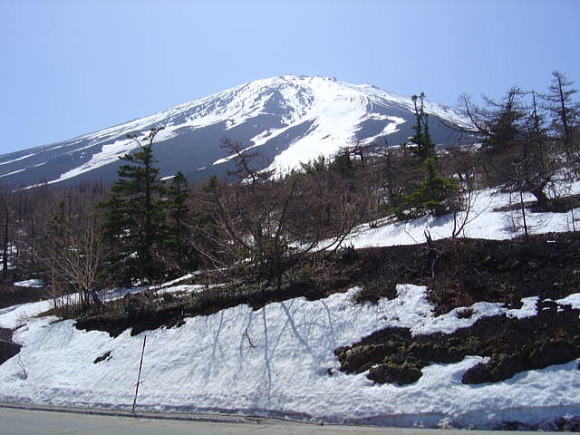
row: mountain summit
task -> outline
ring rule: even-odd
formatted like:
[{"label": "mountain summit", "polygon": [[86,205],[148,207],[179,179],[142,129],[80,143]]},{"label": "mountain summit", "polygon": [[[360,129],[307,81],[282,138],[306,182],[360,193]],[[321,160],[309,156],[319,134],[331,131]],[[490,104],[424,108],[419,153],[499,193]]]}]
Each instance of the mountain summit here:
[{"label": "mountain summit", "polygon": [[[231,159],[219,146],[224,137],[239,142],[246,149],[254,149],[260,152],[262,165],[283,173],[321,155],[331,156],[341,148],[360,143],[371,143],[397,145],[406,141],[413,134],[412,127],[415,121],[412,98],[389,93],[370,85],[354,85],[331,78],[288,75],[250,82],[205,98],[176,106],[162,112],[69,140],[0,156],[0,181],[13,186],[27,186],[43,183],[75,184],[98,179],[109,182],[115,179],[120,157],[138,146],[135,140],[126,138],[128,134],[144,137],[152,126],[166,126],[155,139],[154,152],[159,162],[162,176],[169,176],[180,170],[193,179],[205,178],[214,174],[221,175],[225,173]],[[453,109],[427,102],[426,111],[431,114],[431,130],[435,142],[443,144],[458,144],[461,136],[450,124],[467,124]]]}]

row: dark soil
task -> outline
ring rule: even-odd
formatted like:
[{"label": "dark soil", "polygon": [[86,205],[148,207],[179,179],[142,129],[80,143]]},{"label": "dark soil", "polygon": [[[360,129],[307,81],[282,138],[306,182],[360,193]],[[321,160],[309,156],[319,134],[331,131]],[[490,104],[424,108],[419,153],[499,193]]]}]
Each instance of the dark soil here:
[{"label": "dark soil", "polygon": [[169,327],[180,326],[186,317],[214,314],[222,310],[244,304],[248,305],[256,310],[271,302],[282,301],[302,296],[312,300],[320,299],[328,296],[332,292],[327,292],[308,283],[298,283],[284,287],[280,290],[273,288],[262,289],[258,286],[236,286],[213,288],[168,302],[160,299],[151,298],[149,304],[145,301],[135,302],[133,298],[126,298],[121,301],[111,304],[103,312],[79,318],[76,324],[77,328],[88,330],[100,330],[108,332],[112,336],[117,336],[126,329],[132,328],[131,334],[135,335],[145,330],[153,330],[163,326]]},{"label": "dark soil", "polygon": [[[466,239],[437,241],[419,246],[404,246],[374,250],[374,255],[366,259],[367,276],[374,276],[383,281],[365,287],[358,295],[358,300],[375,302],[381,297],[392,297],[395,282],[427,285],[430,290],[428,296],[435,306],[436,315],[480,301],[503,302],[507,307],[520,308],[522,297],[539,296],[541,300],[561,298],[580,290],[580,232],[534,236],[527,239],[500,241]],[[467,383],[493,382],[509,378],[518,372],[570,361],[580,356],[579,310],[572,310],[567,306],[559,313],[555,304],[543,301],[538,317],[519,320],[502,316],[479,320],[473,327],[460,330],[454,334],[411,337],[410,330],[393,328],[377,332],[348,348],[341,348],[336,351],[344,371],[360,373],[369,370],[369,378],[379,383],[409,384],[420,378],[422,368],[431,362],[446,363],[461,361],[466,355],[478,355],[492,357],[488,364],[475,366],[465,374],[463,381]],[[459,316],[470,317],[469,309],[465,309]],[[370,252],[361,251],[361,257],[370,256]]]},{"label": "dark soil", "polygon": [[9,329],[4,328],[0,328],[0,340],[7,341],[11,341],[12,333],[13,332]]},{"label": "dark soil", "polygon": [[[580,207],[580,194],[579,194],[558,198],[552,199],[547,205],[541,205],[534,201],[528,201],[524,202],[524,207],[533,213],[542,213],[547,212],[562,213],[566,213],[573,209]],[[521,211],[521,203],[516,202],[510,205],[494,209],[494,211]]]},{"label": "dark soil", "polygon": [[471,239],[442,240],[420,245],[393,247],[358,251],[361,259],[360,276],[364,288],[359,295],[359,300],[375,302],[378,298],[395,296],[395,283],[409,283],[425,285],[429,288],[428,298],[434,303],[436,314],[446,313],[452,309],[471,305],[479,301],[501,302],[512,308],[521,306],[521,298],[529,296],[557,299],[578,291],[580,287],[580,232],[534,236],[524,239],[502,241]]},{"label": "dark soil", "polygon": [[112,358],[111,351],[107,351],[102,355],[96,358],[93,362],[95,364],[97,364],[103,361],[107,361],[111,359]]},{"label": "dark soil", "polygon": [[10,283],[0,283],[0,309],[3,308],[15,305],[42,300],[46,295],[46,288],[22,287],[17,287]]},{"label": "dark soil", "polygon": [[492,358],[487,364],[480,364],[465,372],[462,381],[466,384],[475,384],[505,380],[522,371],[544,368],[551,365],[565,363],[580,357],[580,310],[558,305],[552,302],[541,302],[537,316],[521,319],[498,316],[481,319],[471,327],[460,329],[452,334],[441,334],[423,335],[412,337],[409,328],[387,328],[372,334],[352,346],[340,348],[335,351],[344,372],[361,373],[369,370],[368,378],[378,383],[392,383],[403,385],[417,381],[422,376],[421,369],[432,363],[450,363],[462,361],[467,355],[478,355]]},{"label": "dark soil", "polygon": [[21,345],[12,342],[12,331],[4,328],[0,328],[0,365],[20,352]]},{"label": "dark soil", "polygon": [[[366,271],[360,269],[361,262],[356,251],[347,249],[324,258],[311,256],[307,257],[291,271],[294,278],[287,280],[280,289],[261,283],[230,276],[221,276],[222,280],[228,279],[233,283],[223,286],[209,288],[200,293],[194,293],[184,297],[168,298],[157,298],[153,295],[145,296],[128,296],[123,300],[106,304],[105,308],[78,319],[76,325],[78,329],[107,331],[111,336],[117,336],[126,329],[132,328],[131,334],[135,335],[145,330],[153,330],[162,326],[171,327],[181,325],[186,317],[213,314],[225,309],[245,304],[257,310],[272,302],[279,302],[303,296],[309,300],[322,299],[334,293],[345,291],[357,283],[366,282],[360,278]],[[211,276],[212,281],[215,282],[215,277]]]}]

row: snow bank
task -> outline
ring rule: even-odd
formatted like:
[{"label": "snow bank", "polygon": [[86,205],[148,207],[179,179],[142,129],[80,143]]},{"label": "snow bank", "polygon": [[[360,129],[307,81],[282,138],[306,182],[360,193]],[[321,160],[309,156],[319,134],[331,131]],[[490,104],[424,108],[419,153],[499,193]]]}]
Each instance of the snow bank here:
[{"label": "snow bank", "polygon": [[[509,418],[536,424],[553,415],[579,414],[577,362],[522,373],[504,382],[474,386],[460,383],[463,373],[484,359],[477,356],[469,356],[459,363],[425,367],[419,381],[408,386],[376,385],[363,375],[348,375],[339,371],[339,363],[333,352],[337,347],[350,345],[380,328],[392,326],[412,328],[413,334],[448,332],[468,326],[478,318],[508,312],[501,304],[479,303],[472,305],[473,315],[468,319],[459,318],[456,310],[435,318],[424,287],[399,284],[397,299],[381,299],[378,304],[354,304],[357,288],[316,301],[301,298],[270,304],[257,311],[242,305],[209,316],[189,318],[182,327],[148,332],[138,405],[145,410],[223,411],[286,416],[335,422],[360,422],[407,426],[414,425],[434,426],[449,424],[463,426],[492,427]],[[24,345],[20,354],[0,366],[0,400],[59,405],[94,405],[129,408],[132,402],[144,333],[132,337],[128,330],[114,339],[104,332],[76,330],[73,321],[60,321],[50,318],[28,318],[14,334],[14,340]],[[35,303],[0,312],[0,325],[11,324],[15,311],[29,314],[40,309]],[[94,359],[110,351],[111,358],[95,364]],[[529,299],[518,312],[529,313],[532,305]]]},{"label": "snow bank", "polygon": [[37,302],[17,305],[2,309],[0,309],[0,328],[5,328],[12,329],[17,328],[27,323],[31,318],[36,316],[53,308],[53,301],[41,301]]},{"label": "snow bank", "polygon": [[15,281],[14,286],[21,287],[25,287],[40,288],[44,286],[44,281],[40,279],[30,279],[28,280],[16,282]]},{"label": "snow bank", "polygon": [[580,293],[577,293],[556,301],[558,304],[563,305],[569,305],[574,309],[580,309]]}]

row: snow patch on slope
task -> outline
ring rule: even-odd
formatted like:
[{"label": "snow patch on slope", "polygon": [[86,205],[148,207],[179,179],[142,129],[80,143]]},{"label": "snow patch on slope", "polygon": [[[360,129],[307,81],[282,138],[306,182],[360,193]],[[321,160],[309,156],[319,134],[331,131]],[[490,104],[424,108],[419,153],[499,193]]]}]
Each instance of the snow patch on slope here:
[{"label": "snow patch on slope", "polygon": [[[121,157],[140,147],[139,143],[144,143],[146,137],[149,132],[145,132],[136,140],[132,138],[121,139],[109,144],[103,146],[101,151],[91,156],[91,159],[80,166],[66,172],[62,174],[56,179],[49,181],[48,184],[52,184],[76,177],[81,174],[110,164],[118,161]],[[162,130],[157,134],[156,138],[160,143],[177,135],[172,128]],[[93,145],[91,145],[84,148],[89,148]]]},{"label": "snow patch on slope", "polygon": [[286,150],[276,156],[273,162],[268,169],[280,174],[286,173],[299,166],[301,162],[305,162],[316,159],[320,155],[329,156],[335,154],[343,146],[353,144],[356,140],[355,136],[358,126],[362,121],[367,113],[366,106],[366,99],[358,93],[352,91],[348,88],[337,90],[334,82],[324,82],[313,88],[315,98],[311,118],[313,125],[308,135],[291,144]]},{"label": "snow patch on slope", "polygon": [[522,307],[519,309],[511,309],[507,311],[506,315],[509,317],[521,319],[531,317],[537,315],[537,305],[539,301],[539,297],[530,297],[522,298],[521,303],[522,301]]},{"label": "snow patch on slope", "polygon": [[122,140],[118,140],[108,145],[104,145],[99,153],[94,154],[89,161],[79,166],[60,175],[59,178],[49,181],[49,185],[55,183],[68,179],[73,178],[85,172],[87,172],[117,161],[121,157],[137,147],[137,145],[133,139],[123,139]]},{"label": "snow patch on slope", "polygon": [[27,169],[20,169],[1,175],[0,174],[0,178],[6,177],[23,172]]},{"label": "snow patch on slope", "polygon": [[[416,244],[424,242],[426,232],[434,240],[448,238],[452,236],[454,225],[453,216],[450,214],[439,217],[427,216],[405,222],[385,219],[377,223],[361,225],[343,242],[343,246],[351,246],[359,248],[404,245]],[[523,219],[519,210],[511,211],[499,211],[497,210],[514,204],[514,197],[497,189],[487,189],[478,192],[474,198],[468,215],[464,212],[459,212],[457,219],[460,223],[466,219],[467,223],[459,237],[465,237],[491,239],[499,240],[512,238],[523,234]],[[540,234],[554,232],[568,232],[580,227],[580,207],[565,213],[533,213],[526,210],[526,218],[529,234]],[[572,195],[580,193],[580,180],[567,186],[567,194]],[[533,201],[534,197],[530,194],[524,194],[524,201]]]},{"label": "snow patch on slope", "polygon": [[27,159],[36,155],[37,154],[33,153],[31,154],[27,154],[18,158],[2,162],[0,162],[0,166],[5,165],[19,161],[26,159]]},{"label": "snow patch on slope", "polygon": [[41,279],[30,279],[28,280],[20,281],[14,283],[14,286],[19,287],[42,288],[45,284],[45,282]]},{"label": "snow patch on slope", "polygon": [[559,304],[560,305],[569,305],[574,309],[580,309],[580,293],[576,293],[569,296],[565,298],[560,299],[555,302]]}]

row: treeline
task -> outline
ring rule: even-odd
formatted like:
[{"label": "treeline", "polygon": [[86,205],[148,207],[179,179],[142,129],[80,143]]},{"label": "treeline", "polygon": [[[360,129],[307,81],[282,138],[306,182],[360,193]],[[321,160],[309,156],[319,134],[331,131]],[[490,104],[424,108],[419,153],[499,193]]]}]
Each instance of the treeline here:
[{"label": "treeline", "polygon": [[431,138],[424,94],[413,97],[416,118],[415,133],[406,144],[361,144],[340,150],[337,155],[303,163],[301,169],[282,176],[255,168],[255,157],[234,140],[223,140],[223,147],[236,163],[227,180],[214,177],[201,184],[190,184],[181,172],[168,180],[161,180],[154,154],[155,137],[163,127],[153,128],[145,138],[132,137],[139,144],[136,151],[123,157],[116,183],[109,189],[99,183],[59,189],[44,186],[28,190],[0,190],[2,279],[9,281],[35,276],[45,278],[53,295],[79,291],[85,308],[98,303],[97,288],[160,282],[201,269],[225,269],[242,281],[280,288],[293,280],[308,280],[308,270],[297,267],[305,256],[322,258],[337,250],[352,231],[362,223],[376,224],[385,217],[404,220],[422,216],[452,214],[456,225],[450,237],[458,236],[468,218],[474,189],[498,185],[518,195],[524,211],[523,193],[532,193],[538,209],[558,211],[567,206],[548,190],[555,177],[577,180],[580,163],[580,131],[577,127],[579,108],[574,89],[562,74],[555,72],[547,93],[542,95],[514,88],[500,101],[486,100],[483,107],[477,107],[465,96],[463,109],[474,127],[468,133],[475,136],[480,144],[463,148],[435,146]]}]

